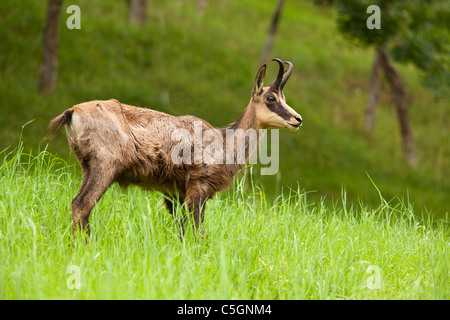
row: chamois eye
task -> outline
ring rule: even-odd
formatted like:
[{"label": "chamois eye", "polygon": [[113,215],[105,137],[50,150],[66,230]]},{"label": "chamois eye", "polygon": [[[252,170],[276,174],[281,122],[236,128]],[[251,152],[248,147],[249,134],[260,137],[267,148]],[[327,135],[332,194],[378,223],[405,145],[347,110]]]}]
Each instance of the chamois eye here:
[{"label": "chamois eye", "polygon": [[275,102],[276,101],[275,97],[271,96],[270,96],[266,98],[266,102],[270,104]]}]

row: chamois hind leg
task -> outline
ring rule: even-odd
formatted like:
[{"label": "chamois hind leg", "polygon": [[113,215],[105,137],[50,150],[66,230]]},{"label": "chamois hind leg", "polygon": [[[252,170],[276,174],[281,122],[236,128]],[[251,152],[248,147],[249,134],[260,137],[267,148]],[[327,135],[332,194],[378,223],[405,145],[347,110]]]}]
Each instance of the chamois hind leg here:
[{"label": "chamois hind leg", "polygon": [[112,177],[108,177],[104,172],[97,174],[93,173],[92,170],[84,170],[83,181],[77,196],[73,199],[72,206],[72,232],[74,236],[78,228],[86,232],[88,236],[90,235],[89,216],[96,203],[97,203],[105,192],[114,181]]}]

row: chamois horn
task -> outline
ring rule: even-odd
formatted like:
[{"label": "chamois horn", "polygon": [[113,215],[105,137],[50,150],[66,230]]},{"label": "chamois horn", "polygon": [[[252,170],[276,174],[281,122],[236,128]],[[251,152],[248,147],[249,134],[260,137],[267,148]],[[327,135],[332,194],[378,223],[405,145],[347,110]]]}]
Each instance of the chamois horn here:
[{"label": "chamois horn", "polygon": [[292,72],[293,68],[293,64],[289,61],[283,61],[285,62],[283,63],[288,65],[288,69],[284,72],[283,78],[282,78],[280,86],[280,90],[283,90],[284,87]]},{"label": "chamois horn", "polygon": [[276,78],[271,84],[271,87],[272,85],[274,89],[279,90],[283,79],[284,69],[284,65],[282,60],[275,58],[271,60],[274,61],[278,62],[279,66],[279,70],[278,74]]}]

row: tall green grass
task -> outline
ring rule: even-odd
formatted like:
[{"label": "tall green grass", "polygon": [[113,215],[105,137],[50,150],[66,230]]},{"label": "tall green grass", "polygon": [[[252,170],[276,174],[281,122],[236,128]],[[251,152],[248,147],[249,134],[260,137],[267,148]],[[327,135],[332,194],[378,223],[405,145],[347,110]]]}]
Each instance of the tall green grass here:
[{"label": "tall green grass", "polygon": [[[298,189],[290,189],[272,202],[267,199],[263,190],[247,179],[238,180],[228,192],[219,194],[207,203],[203,242],[188,234],[184,241],[180,241],[178,225],[164,208],[161,195],[131,188],[123,192],[115,185],[109,189],[94,209],[91,217],[92,237],[87,245],[80,239],[72,244],[70,206],[81,180],[79,169],[43,150],[37,155],[26,154],[20,144],[18,149],[0,154],[0,299],[448,299],[450,295],[449,274],[449,228],[442,222],[417,219],[409,203],[403,203],[393,206],[381,197],[378,208],[370,209],[363,204],[349,205],[344,189],[340,200],[330,205],[323,200],[311,201],[309,193]],[[73,283],[74,269],[79,271],[80,289],[73,288]]]}]

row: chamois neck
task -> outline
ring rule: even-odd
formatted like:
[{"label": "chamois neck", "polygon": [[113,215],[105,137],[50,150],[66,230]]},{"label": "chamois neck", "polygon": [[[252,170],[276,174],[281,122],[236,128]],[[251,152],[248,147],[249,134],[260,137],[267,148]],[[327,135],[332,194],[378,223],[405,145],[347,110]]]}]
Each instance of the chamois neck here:
[{"label": "chamois neck", "polygon": [[236,129],[241,129],[245,132],[246,130],[253,129],[257,131],[258,131],[263,128],[262,127],[257,120],[256,115],[256,110],[253,104],[253,100],[252,102],[251,100],[249,104],[243,113],[238,119],[229,129],[238,130]]},{"label": "chamois neck", "polygon": [[232,155],[232,162],[228,161],[228,170],[231,176],[233,176],[247,164],[249,163],[249,157],[256,156],[256,153],[259,147],[260,138],[266,132],[259,123],[256,116],[256,109],[251,100],[249,104],[243,113],[235,123],[228,128],[222,130],[224,146],[227,151],[227,160],[229,160],[230,151]]}]

